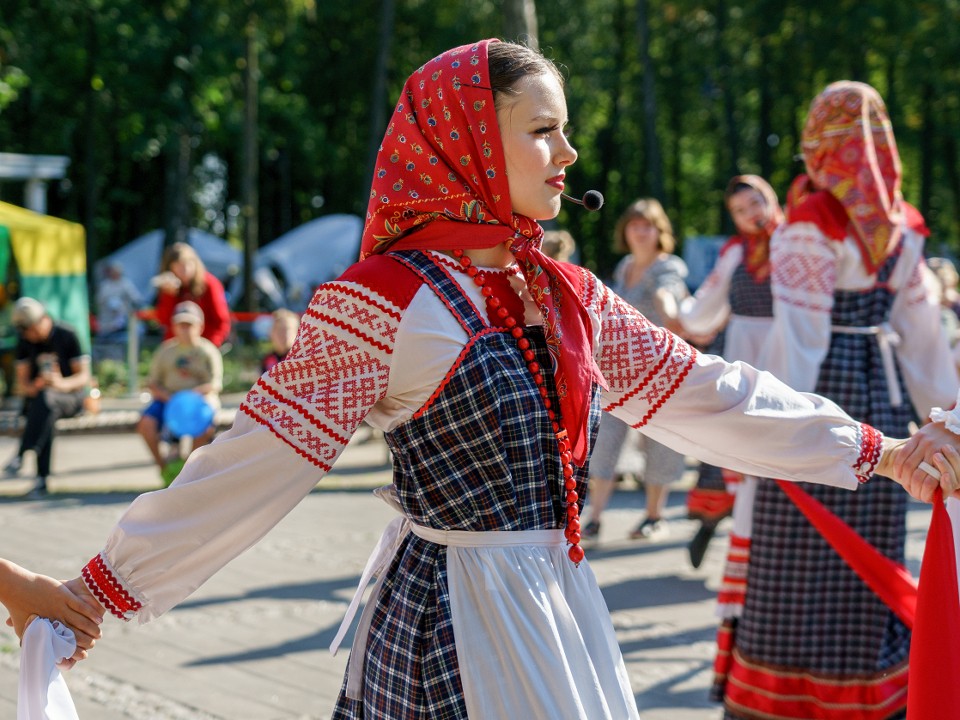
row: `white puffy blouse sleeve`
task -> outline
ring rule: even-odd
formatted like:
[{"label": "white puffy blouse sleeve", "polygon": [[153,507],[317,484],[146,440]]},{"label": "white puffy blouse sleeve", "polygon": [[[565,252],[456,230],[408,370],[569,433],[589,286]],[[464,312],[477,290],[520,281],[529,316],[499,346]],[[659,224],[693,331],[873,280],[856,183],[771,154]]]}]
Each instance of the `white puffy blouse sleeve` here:
[{"label": "white puffy blouse sleeve", "polygon": [[831,316],[839,269],[839,243],[830,239],[813,223],[799,222],[780,226],[770,240],[771,286],[774,321],[757,363],[793,388],[805,392],[812,392],[816,386],[822,363],[829,349],[831,334]]},{"label": "white puffy blouse sleeve", "polygon": [[872,475],[882,451],[882,434],[870,426],[855,421],[831,401],[816,395],[796,392],[769,373],[740,362],[729,363],[718,357],[702,354],[670,332],[656,326],[592,276],[585,278],[586,294],[596,315],[595,346],[598,365],[609,388],[602,395],[603,408],[648,436],[675,449],[715,465],[758,476],[819,483],[852,489]]},{"label": "white puffy blouse sleeve", "polygon": [[743,259],[743,245],[738,242],[728,242],[722,249],[715,265],[693,295],[682,300],[679,312],[679,320],[687,332],[699,335],[706,335],[719,331],[727,320],[731,310],[729,297],[732,275]]},{"label": "white puffy blouse sleeve", "polygon": [[142,495],[131,504],[108,537],[105,548],[83,568],[83,579],[105,607],[118,617],[146,622],[175,606],[224,565],[258,541],[309,493],[329,470],[362,420],[386,391],[393,344],[402,309],[360,285],[339,281],[322,285],[303,318],[296,343],[286,359],[259,379],[243,402],[233,427],[207,446],[195,450],[171,487]]},{"label": "white puffy blouse sleeve", "polygon": [[927,418],[932,407],[952,407],[960,381],[949,344],[941,323],[939,298],[924,281],[925,274],[931,273],[922,254],[923,239],[915,233],[907,232],[903,241],[904,247],[895,272],[906,276],[891,308],[890,323],[901,339],[896,348],[897,361],[911,400],[919,417]]}]

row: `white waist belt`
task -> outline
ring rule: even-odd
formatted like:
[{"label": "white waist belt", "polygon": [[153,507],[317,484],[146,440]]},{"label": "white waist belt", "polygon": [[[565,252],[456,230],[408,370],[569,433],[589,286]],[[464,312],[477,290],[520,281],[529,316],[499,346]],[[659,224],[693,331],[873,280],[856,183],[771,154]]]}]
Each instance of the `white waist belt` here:
[{"label": "white waist belt", "polygon": [[373,576],[377,578],[360,618],[352,645],[347,674],[346,697],[356,700],[362,699],[365,650],[376,600],[386,574],[386,570],[409,531],[428,541],[443,545],[465,547],[535,545],[561,545],[566,542],[563,530],[503,531],[487,531],[481,532],[434,529],[414,524],[406,516],[399,516],[388,524],[368,560],[361,577],[359,584],[338,631],[329,649],[335,655],[355,616],[365,590]]},{"label": "white waist belt", "polygon": [[490,546],[550,545],[561,545],[566,543],[563,530],[497,531],[474,532],[474,531],[439,530],[410,523],[410,530],[416,535],[430,542],[447,546],[471,547]]},{"label": "white waist belt", "polygon": [[887,384],[891,407],[900,407],[903,403],[903,398],[897,376],[893,348],[899,345],[901,338],[889,323],[883,323],[878,326],[857,327],[853,326],[832,326],[831,331],[836,334],[859,335],[871,335],[876,336],[878,343]]}]

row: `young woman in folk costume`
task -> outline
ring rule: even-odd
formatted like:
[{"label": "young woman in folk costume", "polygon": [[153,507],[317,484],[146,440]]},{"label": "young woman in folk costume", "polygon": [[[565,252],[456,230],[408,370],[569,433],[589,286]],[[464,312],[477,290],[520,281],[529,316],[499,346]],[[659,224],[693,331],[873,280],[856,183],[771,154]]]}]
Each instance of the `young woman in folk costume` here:
[{"label": "young woman in folk costume", "polygon": [[[757,175],[737,175],[730,180],[725,192],[725,203],[738,232],[722,247],[716,264],[692,297],[681,302],[679,317],[685,331],[694,336],[709,336],[723,330],[721,355],[728,361],[742,361],[758,367],[759,354],[772,324],[772,304],[769,253],[771,236],[785,218],[775,191],[767,181]],[[718,596],[718,614],[725,619],[740,615],[745,588],[753,497],[756,486],[756,478],[706,466],[701,468],[701,478],[688,495],[689,515],[701,518],[701,527],[690,542],[691,561],[695,567],[699,566],[718,522],[732,511],[734,522],[722,584]]]},{"label": "young woman in folk costume", "polygon": [[[866,84],[844,81],[829,85],[812,103],[801,140],[807,173],[794,180],[788,200],[787,221],[771,238],[771,257],[774,322],[757,364],[798,390],[818,392],[887,434],[906,435],[910,421],[925,419],[933,406],[951,407],[959,384],[945,338],[941,335],[937,302],[925,289],[923,247],[927,232],[920,214],[901,198],[901,165],[886,109],[878,93]],[[745,605],[734,632],[721,639],[720,683],[728,718],[835,718],[867,720],[901,717],[905,707],[910,632],[829,546],[774,482],[760,482],[754,501]],[[850,494],[822,484],[803,488],[892,561],[904,561],[906,496],[891,483],[876,480]]]},{"label": "young woman in folk costume", "polygon": [[394,455],[395,487],[386,496],[404,513],[358,629],[335,718],[636,718],[637,709],[602,595],[577,540],[591,436],[603,405],[663,441],[743,472],[830,483],[854,490],[876,470],[898,472],[911,492],[930,499],[938,482],[917,469],[922,459],[933,460],[937,443],[908,452],[819,397],[796,394],[771,376],[698,354],[682,341],[653,325],[581,268],[552,262],[539,252],[540,220],[558,214],[565,173],[578,157],[562,132],[568,117],[560,75],[550,61],[521,46],[487,40],[448,51],[417,70],[407,81],[381,147],[363,238],[363,261],[317,291],[289,355],[255,383],[232,429],[192,455],[172,487],[137,498],[71,589],[95,594],[117,616],[146,622],[169,609],[266,532],[317,485],[364,418],[383,430]]}]

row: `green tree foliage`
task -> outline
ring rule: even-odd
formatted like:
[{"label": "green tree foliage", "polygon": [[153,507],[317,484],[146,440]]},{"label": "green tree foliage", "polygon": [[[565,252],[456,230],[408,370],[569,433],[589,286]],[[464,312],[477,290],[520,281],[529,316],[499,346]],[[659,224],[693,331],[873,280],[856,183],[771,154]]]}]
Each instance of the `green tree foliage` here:
[{"label": "green tree foliage", "polygon": [[[265,242],[311,217],[334,212],[365,213],[376,117],[388,117],[406,76],[428,58],[453,45],[504,33],[504,0],[452,3],[438,1],[190,0],[6,0],[0,6],[0,148],[6,151],[70,155],[70,180],[50,195],[51,212],[85,222],[98,258],[149,228],[165,227],[178,198],[186,198],[187,221],[231,234],[230,207],[239,203],[243,106],[244,26],[255,13],[259,38],[260,241]],[[888,101],[903,159],[906,197],[927,215],[935,250],[960,246],[960,23],[960,0],[749,0],[560,0],[537,3],[538,46],[565,68],[574,145],[581,160],[569,174],[570,192],[601,189],[607,204],[599,214],[566,207],[557,222],[575,233],[587,264],[604,274],[613,266],[610,236],[619,211],[636,196],[660,194],[681,236],[729,232],[721,194],[733,172],[757,172],[769,178],[782,197],[798,170],[799,135],[810,99],[830,81],[847,77],[873,83]],[[199,190],[206,155],[219,158],[226,184],[215,202]],[[391,7],[393,19],[385,65],[379,59],[382,16]],[[1,187],[0,198],[19,202],[19,187]],[[650,66],[645,68],[641,43],[645,22]],[[643,81],[646,69],[652,79],[653,103]]]}]

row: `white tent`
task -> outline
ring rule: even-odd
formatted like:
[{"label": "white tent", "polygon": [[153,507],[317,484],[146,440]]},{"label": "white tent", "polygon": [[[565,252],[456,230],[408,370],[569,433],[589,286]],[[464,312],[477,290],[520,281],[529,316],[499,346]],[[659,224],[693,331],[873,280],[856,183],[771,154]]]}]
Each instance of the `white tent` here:
[{"label": "white tent", "polygon": [[[331,214],[310,221],[291,230],[259,249],[255,258],[254,269],[257,284],[263,293],[263,272],[269,272],[282,290],[283,304],[291,310],[304,312],[317,286],[339,276],[352,264],[358,260],[363,223],[360,217],[347,214]],[[237,277],[232,288],[237,291],[242,281]]]},{"label": "white tent", "polygon": [[[160,270],[163,247],[164,231],[157,228],[129,242],[119,249],[95,263],[96,277],[102,277],[105,265],[112,262],[120,265],[123,269],[124,275],[132,281],[147,301],[152,300],[156,292],[150,281]],[[188,232],[187,241],[197,252],[207,269],[229,288],[232,278],[242,272],[243,253],[217,236],[192,227]]]}]

